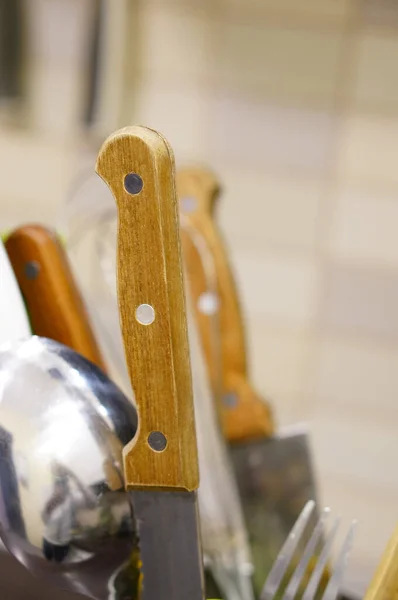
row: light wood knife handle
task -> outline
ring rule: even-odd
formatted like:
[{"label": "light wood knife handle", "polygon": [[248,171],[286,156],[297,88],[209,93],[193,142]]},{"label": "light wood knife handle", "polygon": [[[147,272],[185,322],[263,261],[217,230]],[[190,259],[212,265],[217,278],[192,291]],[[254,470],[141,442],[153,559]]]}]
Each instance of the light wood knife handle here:
[{"label": "light wood knife handle", "polygon": [[393,534],[387,545],[382,558],[365,596],[365,600],[398,600],[398,524]]},{"label": "light wood knife handle", "polygon": [[192,386],[183,283],[173,155],[167,143],[158,133],[143,127],[129,127],[116,132],[107,139],[99,153],[96,170],[113,192],[118,208],[117,273],[120,317],[128,369],[139,413],[139,427],[135,439],[124,449],[126,488],[175,488],[193,490],[198,488],[199,480]]},{"label": "light wood knife handle", "polygon": [[70,265],[65,252],[54,232],[40,225],[25,225],[13,231],[6,240],[5,246],[27,306],[33,332],[37,335],[55,340],[75,350],[104,370],[105,365],[93,333],[85,306],[72,273]]},{"label": "light wood knife handle", "polygon": [[[244,441],[270,435],[275,431],[270,408],[254,389],[249,380],[248,373],[245,336],[242,312],[238,296],[237,288],[222,237],[214,219],[214,210],[220,190],[219,183],[211,172],[202,168],[187,168],[177,171],[177,188],[181,212],[191,225],[203,238],[212,257],[217,282],[219,321],[221,340],[221,370],[222,404],[221,408],[222,422],[225,435],[229,441]],[[191,292],[193,299],[210,378],[214,393],[219,395],[219,363],[215,360],[211,336],[212,324],[210,318],[203,314],[200,308],[200,297],[207,291],[206,284],[205,269],[199,252],[193,243],[188,231],[183,231],[182,235],[184,255]]]}]

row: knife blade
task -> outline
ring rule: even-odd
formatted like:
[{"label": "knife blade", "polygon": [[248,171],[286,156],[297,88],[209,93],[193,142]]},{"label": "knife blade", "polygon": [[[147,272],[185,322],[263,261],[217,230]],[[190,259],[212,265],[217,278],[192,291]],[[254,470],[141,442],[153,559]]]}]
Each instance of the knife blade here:
[{"label": "knife blade", "polygon": [[118,131],[106,140],[98,155],[96,170],[110,188],[115,198],[118,212],[117,261],[119,311],[127,364],[139,414],[139,426],[136,438],[124,448],[124,464],[126,488],[130,493],[138,528],[143,578],[142,599],[150,600],[204,600],[204,580],[196,492],[199,485],[199,478],[193,400],[177,210],[173,154],[167,142],[155,131],[142,127],[130,127]]},{"label": "knife blade", "polygon": [[[307,500],[316,500],[316,486],[309,441],[305,429],[294,428],[276,432],[270,403],[260,396],[250,382],[242,311],[234,278],[222,237],[214,218],[214,211],[220,187],[214,175],[209,170],[198,168],[186,168],[177,172],[177,187],[181,212],[201,238],[211,257],[211,266],[204,264],[203,257],[195,249],[189,236],[183,235],[183,248],[191,293],[196,309],[196,315],[206,353],[208,367],[215,393],[220,399],[221,422],[230,450],[242,502],[251,545],[255,571],[254,583],[256,591],[260,592],[264,579],[285,539]],[[203,310],[203,297],[216,296],[214,312]],[[214,285],[210,291],[208,272],[212,268],[214,272],[213,277]],[[213,343],[215,322],[220,342],[218,346]]]},{"label": "knife blade", "polygon": [[5,243],[6,249],[28,309],[33,330],[36,335],[52,339],[70,347],[106,371],[105,365],[91,326],[86,308],[74,278],[66,253],[54,232],[44,226],[31,224],[17,228],[10,234]]}]

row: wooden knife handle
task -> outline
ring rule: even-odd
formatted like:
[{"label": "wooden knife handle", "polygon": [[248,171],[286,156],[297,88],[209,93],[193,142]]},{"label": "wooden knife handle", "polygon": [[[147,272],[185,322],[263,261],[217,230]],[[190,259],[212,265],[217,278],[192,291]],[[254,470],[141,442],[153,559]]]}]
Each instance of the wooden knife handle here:
[{"label": "wooden knife handle", "polygon": [[[229,441],[244,441],[274,434],[274,426],[271,411],[268,404],[260,397],[249,382],[246,352],[246,345],[243,318],[236,285],[223,240],[214,218],[214,210],[220,190],[219,183],[211,172],[201,168],[188,168],[177,171],[177,187],[181,212],[192,228],[202,236],[212,257],[216,278],[218,297],[218,313],[221,338],[221,354],[222,422],[225,435]],[[185,262],[210,378],[214,393],[219,395],[219,363],[215,359],[212,341],[212,319],[204,315],[200,307],[200,297],[207,292],[205,270],[200,253],[193,242],[188,230],[182,232],[183,247]]]},{"label": "wooden knife handle", "polygon": [[198,488],[199,477],[192,388],[179,233],[173,154],[166,141],[156,132],[143,127],[129,127],[116,132],[107,139],[99,153],[96,170],[110,188],[116,200],[118,211],[117,270],[119,309],[127,364],[139,414],[139,427],[135,439],[124,449],[126,488],[177,488],[191,491]]},{"label": "wooden knife handle", "polygon": [[55,340],[75,350],[104,370],[105,365],[93,333],[85,306],[73,276],[67,256],[56,235],[48,229],[39,225],[25,225],[13,231],[7,239],[5,245],[19,285],[25,300],[31,321],[33,332],[37,335]]},{"label": "wooden knife handle", "polygon": [[387,545],[380,562],[365,596],[365,600],[398,600],[398,524],[393,534]]}]

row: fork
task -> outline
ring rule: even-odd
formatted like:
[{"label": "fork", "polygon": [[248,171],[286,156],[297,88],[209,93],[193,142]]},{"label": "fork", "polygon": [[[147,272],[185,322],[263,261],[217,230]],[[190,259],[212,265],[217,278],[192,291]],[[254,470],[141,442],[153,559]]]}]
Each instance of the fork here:
[{"label": "fork", "polygon": [[[340,517],[334,520],[328,534],[324,538],[325,525],[331,510],[326,507],[321,513],[290,580],[282,596],[282,600],[294,600],[312,558],[316,555],[318,558],[301,600],[315,600],[319,585],[330,556],[333,544],[340,522]],[[278,555],[265,583],[260,596],[260,600],[275,600],[282,582],[285,578],[299,543],[308,526],[315,509],[315,501],[309,501],[303,509]],[[351,524],[336,559],[333,571],[321,600],[333,600],[337,598],[352,545],[357,523],[354,519]]]}]

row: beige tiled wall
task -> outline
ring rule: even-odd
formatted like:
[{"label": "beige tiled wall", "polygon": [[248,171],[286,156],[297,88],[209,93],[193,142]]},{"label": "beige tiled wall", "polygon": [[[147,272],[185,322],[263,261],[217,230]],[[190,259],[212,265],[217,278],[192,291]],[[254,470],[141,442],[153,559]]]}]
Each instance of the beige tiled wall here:
[{"label": "beige tiled wall", "polygon": [[167,135],[174,146],[178,162],[203,161],[215,168],[225,188],[218,214],[233,256],[246,311],[253,377],[259,389],[273,400],[281,424],[307,419],[312,432],[322,498],[347,519],[357,515],[361,522],[347,585],[363,589],[398,517],[398,473],[394,467],[398,451],[398,256],[398,4],[390,2],[263,0],[223,0],[198,9],[193,2],[173,0],[143,4],[143,53],[138,120],[149,122]]},{"label": "beige tiled wall", "polygon": [[[231,250],[246,311],[253,379],[260,390],[273,401],[281,425],[307,419],[311,430],[322,499],[346,520],[357,515],[361,522],[347,584],[364,588],[398,517],[398,472],[395,467],[398,450],[398,81],[398,4],[393,0],[209,0],[147,0],[136,5],[134,31],[140,32],[130,61],[136,75],[126,79],[125,97],[132,97],[118,123],[140,122],[161,130],[173,144],[178,164],[193,161],[205,162],[216,170],[224,187],[218,216]],[[39,141],[17,132],[0,142],[0,160],[6,156],[10,166],[0,179],[2,216],[6,227],[32,215],[54,223],[79,158],[79,141],[63,138],[63,115],[73,118],[75,103],[60,87],[56,97],[63,101],[58,124],[41,133]],[[22,155],[26,158],[26,176],[20,177]],[[39,123],[45,122],[45,110],[42,102]]]}]

